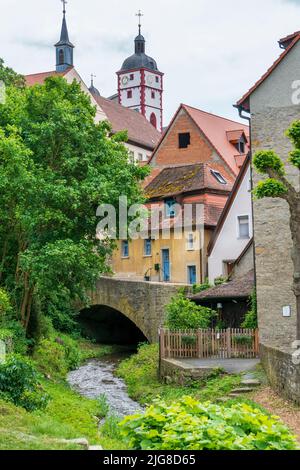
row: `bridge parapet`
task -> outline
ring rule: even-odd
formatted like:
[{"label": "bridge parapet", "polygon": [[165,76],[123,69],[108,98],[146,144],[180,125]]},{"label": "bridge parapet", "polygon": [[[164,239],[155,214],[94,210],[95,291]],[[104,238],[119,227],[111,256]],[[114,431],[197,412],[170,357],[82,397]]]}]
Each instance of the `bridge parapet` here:
[{"label": "bridge parapet", "polygon": [[92,295],[91,306],[102,305],[113,308],[121,313],[131,320],[143,333],[150,342],[154,342],[158,341],[158,329],[163,324],[165,315],[165,308],[173,296],[177,293],[179,288],[185,286],[177,284],[155,283],[122,278],[106,277],[101,277],[97,283],[96,288]]}]

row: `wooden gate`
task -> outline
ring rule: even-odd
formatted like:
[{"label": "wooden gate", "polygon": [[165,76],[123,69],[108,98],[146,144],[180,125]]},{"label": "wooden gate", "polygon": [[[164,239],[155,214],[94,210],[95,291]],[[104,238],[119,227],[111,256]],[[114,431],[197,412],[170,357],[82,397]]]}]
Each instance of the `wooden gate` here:
[{"label": "wooden gate", "polygon": [[214,330],[216,329],[201,330],[171,331],[167,329],[160,329],[160,350],[161,358],[193,358],[206,359],[211,358],[220,359],[243,358],[257,358],[259,353],[258,330],[252,329],[234,329],[230,328],[225,330]]}]

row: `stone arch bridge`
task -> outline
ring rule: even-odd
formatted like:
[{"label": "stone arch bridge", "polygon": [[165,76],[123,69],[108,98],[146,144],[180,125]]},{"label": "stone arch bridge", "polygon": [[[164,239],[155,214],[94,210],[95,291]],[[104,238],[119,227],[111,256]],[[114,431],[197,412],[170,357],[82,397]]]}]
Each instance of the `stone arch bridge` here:
[{"label": "stone arch bridge", "polygon": [[165,307],[170,301],[173,296],[177,293],[179,288],[184,286],[176,284],[156,283],[134,280],[109,277],[101,277],[97,283],[96,288],[92,295],[91,306],[104,306],[109,307],[121,313],[136,325],[150,342],[155,342],[158,338],[158,330],[164,320]]}]

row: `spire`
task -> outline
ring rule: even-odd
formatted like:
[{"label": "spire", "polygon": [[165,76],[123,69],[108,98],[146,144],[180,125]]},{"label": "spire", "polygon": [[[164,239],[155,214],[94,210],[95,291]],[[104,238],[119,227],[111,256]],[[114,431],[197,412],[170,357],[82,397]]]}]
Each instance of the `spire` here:
[{"label": "spire", "polygon": [[74,45],[70,42],[69,37],[66,19],[66,8],[67,0],[61,0],[63,4],[63,16],[61,32],[60,38],[59,42],[55,44],[56,50],[56,71],[59,72],[65,71],[69,67],[73,67],[73,53]]},{"label": "spire", "polygon": [[142,27],[141,23],[141,19],[144,15],[140,12],[142,11],[140,9],[136,15],[138,17],[139,17],[138,31],[139,33],[137,37],[135,39],[135,53],[138,54],[145,53],[145,38],[142,36],[141,31],[141,27]]},{"label": "spire", "polygon": [[94,78],[96,78],[96,75],[92,74],[91,75],[91,85],[89,89],[89,90],[93,96],[101,96],[99,91],[94,85]]}]

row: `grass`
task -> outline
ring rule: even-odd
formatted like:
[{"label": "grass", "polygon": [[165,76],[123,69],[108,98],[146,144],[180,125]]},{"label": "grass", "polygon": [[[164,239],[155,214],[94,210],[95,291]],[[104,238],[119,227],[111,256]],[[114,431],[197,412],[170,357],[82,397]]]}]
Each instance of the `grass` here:
[{"label": "grass", "polygon": [[168,385],[164,384],[159,380],[157,368],[158,364],[158,345],[142,345],[137,353],[124,361],[120,364],[117,370],[117,374],[123,379],[127,385],[129,394],[131,398],[143,404],[149,403],[158,396],[167,401],[172,401],[184,396],[188,395],[203,401],[208,400],[215,401],[229,394],[231,390],[239,386],[241,379],[240,375],[219,375],[210,379],[200,382],[191,382],[190,386]]},{"label": "grass", "polygon": [[[103,418],[108,412],[107,405],[101,396],[98,401],[83,397],[71,389],[65,380],[64,376],[59,374],[49,379],[43,379],[42,386],[51,398],[45,410],[30,413],[3,400],[0,400],[0,450],[83,450],[74,444],[60,442],[64,439],[86,438],[91,445],[99,445],[108,450],[125,450],[126,446],[120,443],[117,425],[111,420],[99,430],[99,419]],[[120,351],[120,347],[98,345],[85,340],[79,340],[80,358],[82,362],[91,358],[100,358]]]}]

